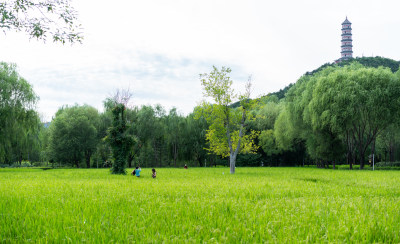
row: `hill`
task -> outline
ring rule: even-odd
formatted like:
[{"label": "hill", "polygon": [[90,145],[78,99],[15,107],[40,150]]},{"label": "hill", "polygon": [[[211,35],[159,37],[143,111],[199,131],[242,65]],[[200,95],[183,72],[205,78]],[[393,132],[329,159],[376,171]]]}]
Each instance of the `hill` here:
[{"label": "hill", "polygon": [[[390,68],[391,69],[393,73],[398,71],[399,70],[400,62],[392,59],[377,56],[375,57],[359,57],[338,63],[333,62],[331,63],[327,63],[322,65],[316,69],[310,72],[306,72],[305,75],[313,75],[313,74],[318,72],[327,67],[338,65],[339,66],[343,66],[348,65],[354,62],[358,62],[367,67],[374,67],[376,68],[381,66]],[[284,98],[285,97],[287,92],[293,85],[292,83],[290,84],[284,88],[276,92],[268,94],[269,95],[275,95],[280,99]]]},{"label": "hill", "polygon": [[[391,69],[393,73],[398,71],[399,70],[400,62],[392,59],[377,56],[375,57],[358,57],[345,61],[343,61],[339,63],[331,62],[333,63],[326,63],[322,65],[313,71],[307,72],[303,75],[313,75],[313,74],[318,72],[325,68],[332,66],[338,65],[339,66],[343,66],[348,65],[354,62],[358,62],[365,66],[370,67],[374,67],[376,68],[381,66],[390,68]],[[290,83],[289,85],[280,90],[276,92],[270,93],[266,96],[273,96],[273,95],[277,96],[279,100],[285,98],[286,94],[289,90],[294,84],[295,83]],[[240,106],[240,102],[239,101],[232,104],[231,105],[232,109]]]}]

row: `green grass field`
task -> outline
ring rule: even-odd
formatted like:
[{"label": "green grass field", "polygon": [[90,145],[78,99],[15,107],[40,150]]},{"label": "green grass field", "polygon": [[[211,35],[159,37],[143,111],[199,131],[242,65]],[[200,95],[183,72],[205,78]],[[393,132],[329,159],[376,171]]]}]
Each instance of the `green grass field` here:
[{"label": "green grass field", "polygon": [[75,243],[87,242],[91,243],[162,242],[171,243],[180,242],[235,243],[239,242],[252,243],[272,242],[277,243],[319,242],[338,243],[359,242],[400,243],[400,171],[363,171],[329,170],[310,168],[237,168],[236,175],[229,175],[229,168],[191,168],[187,170],[181,169],[157,169],[157,179],[151,179],[151,169],[143,169],[141,178],[126,176],[111,175],[107,169],[60,169],[52,170],[30,169],[0,169],[0,243],[26,242]]}]

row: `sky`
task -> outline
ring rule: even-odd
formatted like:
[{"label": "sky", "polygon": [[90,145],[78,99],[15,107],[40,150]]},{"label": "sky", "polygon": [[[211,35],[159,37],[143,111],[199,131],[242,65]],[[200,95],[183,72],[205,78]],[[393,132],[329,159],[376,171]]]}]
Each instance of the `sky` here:
[{"label": "sky", "polygon": [[235,90],[239,92],[244,90],[245,83],[251,75],[253,87],[252,98],[282,89],[302,76],[305,72],[314,70],[325,63],[332,62],[340,57],[341,24],[347,16],[353,27],[353,57],[370,56],[381,56],[400,61],[400,0],[373,0],[310,0],[306,1],[294,0],[266,1],[258,0],[149,0],[143,1],[129,0],[73,0],[72,4],[78,12],[84,35],[83,44],[61,44],[30,39],[25,33],[0,32],[0,61],[16,63],[20,74],[32,85],[35,92],[40,98],[37,108],[43,122],[50,121],[58,109],[63,105],[88,104],[102,111],[104,100],[119,90],[128,90],[132,93],[131,106],[161,104],[167,111],[175,106],[182,115],[188,115],[203,98],[199,74],[211,72],[212,65],[230,67]]}]

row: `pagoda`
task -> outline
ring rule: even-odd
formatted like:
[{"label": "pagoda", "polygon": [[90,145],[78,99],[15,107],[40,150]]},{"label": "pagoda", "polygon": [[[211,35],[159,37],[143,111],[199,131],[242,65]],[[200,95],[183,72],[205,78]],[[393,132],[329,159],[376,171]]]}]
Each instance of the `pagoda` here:
[{"label": "pagoda", "polygon": [[351,30],[352,32],[351,23],[347,18],[347,15],[346,18],[344,22],[342,24],[342,32],[341,37],[342,35],[341,46],[341,57],[338,61],[348,60],[349,59],[353,58],[353,54],[352,47],[353,47],[352,42],[352,35]]}]

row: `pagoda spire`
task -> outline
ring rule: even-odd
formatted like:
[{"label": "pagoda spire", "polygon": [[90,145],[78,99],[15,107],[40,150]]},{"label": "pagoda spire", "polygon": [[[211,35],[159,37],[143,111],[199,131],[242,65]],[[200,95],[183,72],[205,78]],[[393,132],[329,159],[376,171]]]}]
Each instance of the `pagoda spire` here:
[{"label": "pagoda spire", "polygon": [[341,58],[338,60],[347,60],[353,58],[353,54],[352,47],[353,47],[352,42],[352,35],[351,30],[352,32],[351,23],[347,18],[347,15],[346,18],[344,22],[342,24],[342,32],[341,37],[342,35],[341,44]]}]

